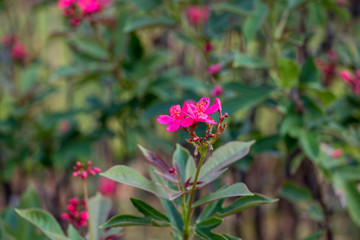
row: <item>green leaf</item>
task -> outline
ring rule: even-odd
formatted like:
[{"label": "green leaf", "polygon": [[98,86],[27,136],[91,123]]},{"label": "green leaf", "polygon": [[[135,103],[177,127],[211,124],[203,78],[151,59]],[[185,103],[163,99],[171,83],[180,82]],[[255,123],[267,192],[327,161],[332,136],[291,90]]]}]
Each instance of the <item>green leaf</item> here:
[{"label": "green leaf", "polygon": [[70,40],[70,45],[72,45],[76,50],[85,55],[98,60],[104,60],[108,58],[108,54],[105,48],[92,38],[83,36],[84,37],[75,37]]},{"label": "green leaf", "polygon": [[157,210],[148,204],[141,200],[133,198],[129,199],[131,200],[132,204],[136,207],[138,211],[144,214],[144,216],[148,217],[149,216],[155,219],[160,220],[167,222],[171,221],[169,219],[169,218],[162,213]]},{"label": "green leaf", "polygon": [[251,12],[250,16],[246,19],[243,28],[243,32],[245,36],[247,43],[249,43],[255,35],[264,21],[267,16],[268,10],[267,6],[263,3],[261,1],[257,1],[256,4],[255,9]]},{"label": "green leaf", "polygon": [[302,67],[299,79],[300,84],[305,84],[312,87],[319,88],[321,87],[321,76],[319,71],[317,67],[315,66],[313,58],[308,58]]},{"label": "green leaf", "polygon": [[317,231],[304,238],[300,239],[301,240],[318,240],[322,238],[324,234],[324,232],[320,230],[318,231]]},{"label": "green leaf", "polygon": [[167,16],[163,16],[155,18],[150,16],[137,16],[133,18],[134,19],[128,21],[125,27],[124,31],[126,32],[130,32],[144,28],[148,27],[159,26],[171,26],[175,24],[175,20]]},{"label": "green leaf", "polygon": [[299,74],[299,67],[295,61],[291,59],[285,58],[279,58],[277,62],[279,74],[278,85],[281,87],[286,88],[291,88],[297,86]]},{"label": "green leaf", "polygon": [[234,237],[227,234],[223,234],[224,237],[228,240],[242,240],[240,238]]},{"label": "green leaf", "polygon": [[217,200],[225,198],[240,196],[250,196],[254,195],[252,194],[244,183],[237,183],[230,186],[224,188],[216,192],[212,193],[210,193],[206,195],[197,201],[193,204],[193,207],[197,207],[204,204]]},{"label": "green leaf", "polygon": [[81,236],[73,226],[74,225],[70,224],[69,223],[67,231],[68,237],[72,240],[83,240],[82,236]]},{"label": "green leaf", "polygon": [[60,235],[66,238],[61,228],[57,222],[54,217],[47,212],[40,209],[32,208],[34,209],[15,209],[15,212],[20,216],[36,226],[37,227],[46,235],[51,239],[54,240],[58,240],[59,238],[54,236]]},{"label": "green leaf", "polygon": [[222,146],[215,150],[202,167],[199,176],[200,181],[206,182],[210,180],[208,179],[214,180],[213,177],[214,175],[245,156],[249,153],[250,148],[254,141],[246,142],[234,141],[226,144]]},{"label": "green leaf", "polygon": [[309,0],[287,0],[287,7],[286,5],[287,10],[291,10],[298,7],[299,6]]},{"label": "green leaf", "polygon": [[111,204],[110,200],[109,199],[104,197],[99,193],[98,192],[95,196],[89,199],[89,205],[90,217],[92,224],[92,229],[94,236],[95,239],[100,239],[102,233],[99,229],[99,226],[104,223],[107,219],[110,212]]},{"label": "green leaf", "polygon": [[239,53],[238,52],[235,56],[233,63],[233,67],[235,68],[239,67],[254,68],[267,68],[268,66],[268,65],[264,60],[251,57],[247,55]]},{"label": "green leaf", "polygon": [[302,201],[309,202],[313,200],[312,195],[309,189],[308,189],[293,182],[288,180],[288,181],[285,182],[282,189],[280,190],[279,195],[280,196],[289,200],[293,202],[300,202]]},{"label": "green leaf", "polygon": [[252,196],[247,196],[241,197],[229,205],[221,209],[217,215],[221,217],[223,217],[231,215],[245,210],[259,206],[265,204],[272,203],[277,201],[277,199],[271,199],[266,197],[259,194],[255,194]]},{"label": "green leaf", "polygon": [[187,149],[183,147],[179,144],[178,145],[177,143],[175,152],[173,154],[173,158],[172,156],[173,161],[173,165],[174,167],[176,163],[179,166],[181,179],[182,183],[185,183],[187,179],[186,178],[186,168],[188,161],[194,161],[193,157],[192,157]]},{"label": "green leaf", "polygon": [[251,86],[239,84],[235,84],[230,84],[224,85],[224,88],[229,91],[234,91],[235,96],[231,98],[223,100],[223,105],[224,112],[228,112],[230,116],[231,115],[238,111],[251,108],[267,98],[272,92],[272,88],[264,86]]},{"label": "green leaf", "polygon": [[[171,195],[167,195],[161,187],[156,185],[154,182],[152,182],[145,178],[145,177],[135,170],[129,167],[121,165],[119,165],[111,168],[105,172],[100,174],[101,175],[105,177],[109,178],[115,181],[129,185],[152,193],[158,196],[159,197],[167,199],[171,199]],[[175,191],[171,193],[176,193]]]},{"label": "green leaf", "polygon": [[307,130],[303,130],[300,134],[300,142],[301,146],[305,153],[307,157],[309,157],[312,161],[316,162],[319,155],[320,149],[320,144],[318,139],[318,135],[314,132]]},{"label": "green leaf", "polygon": [[348,181],[343,180],[340,176],[335,176],[335,180],[337,185],[340,189],[343,189],[347,207],[348,212],[354,222],[360,227],[360,193],[357,187],[356,183]]},{"label": "green leaf", "polygon": [[147,10],[153,9],[162,5],[162,0],[131,0],[136,6],[136,7],[140,9]]},{"label": "green leaf", "polygon": [[227,240],[227,238],[218,234],[212,232],[212,228],[213,229],[220,225],[223,221],[222,219],[218,218],[210,218],[195,225],[195,234],[204,239],[209,240]]},{"label": "green leaf", "polygon": [[224,203],[225,199],[219,199],[221,200],[214,201],[209,203],[205,208],[200,214],[196,221],[196,222],[200,222],[205,220],[213,216],[222,209],[222,204]]},{"label": "green leaf", "polygon": [[216,3],[211,5],[212,9],[213,9],[216,11],[221,11],[230,13],[235,14],[242,16],[248,16],[249,14],[249,13],[248,9],[242,8],[242,7],[235,4],[229,3],[225,3],[225,2],[223,3]]},{"label": "green leaf", "polygon": [[128,215],[119,215],[112,218],[106,223],[100,226],[103,228],[110,227],[129,226],[134,226],[138,225],[149,226],[156,226],[161,227],[170,226],[170,220],[163,214],[155,209],[151,206],[144,202],[138,199],[131,198],[132,203],[138,210],[140,212],[144,214],[144,217],[140,217]]}]

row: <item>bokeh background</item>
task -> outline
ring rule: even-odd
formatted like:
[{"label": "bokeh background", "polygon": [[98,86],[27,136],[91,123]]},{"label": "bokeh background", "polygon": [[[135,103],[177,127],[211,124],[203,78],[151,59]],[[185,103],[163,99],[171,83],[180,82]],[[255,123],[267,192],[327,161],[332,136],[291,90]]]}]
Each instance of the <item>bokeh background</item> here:
[{"label": "bokeh background", "polygon": [[[360,239],[360,194],[359,190],[360,170],[360,97],[360,49],[359,34],[360,0],[228,0],[224,1],[156,0],[121,0],[105,1],[100,10],[85,16],[67,12],[54,0],[0,0],[0,35],[2,39],[0,52],[0,239],[46,239],[39,231],[15,215],[13,207],[41,207],[51,212],[65,228],[67,223],[59,217],[65,210],[68,199],[82,194],[80,182],[71,176],[74,162],[90,160],[103,171],[117,164],[126,164],[146,174],[146,164],[138,149],[138,144],[161,154],[169,163],[177,142],[192,150],[185,142],[186,135],[182,132],[170,133],[155,120],[159,114],[167,114],[170,106],[192,99],[197,101],[203,96],[219,97],[222,101],[224,112],[229,112],[228,127],[217,145],[233,140],[256,140],[249,156],[236,163],[220,181],[227,183],[238,181],[245,182],[251,190],[280,200],[276,203],[260,207],[226,219],[219,230],[246,239],[272,240],[303,239]],[[136,196],[161,208],[155,197],[121,184],[112,188],[99,176],[89,178],[90,196],[99,191],[112,200],[111,214],[136,213],[128,198]],[[170,239],[170,232],[155,228],[131,227],[122,229],[121,239]]]}]

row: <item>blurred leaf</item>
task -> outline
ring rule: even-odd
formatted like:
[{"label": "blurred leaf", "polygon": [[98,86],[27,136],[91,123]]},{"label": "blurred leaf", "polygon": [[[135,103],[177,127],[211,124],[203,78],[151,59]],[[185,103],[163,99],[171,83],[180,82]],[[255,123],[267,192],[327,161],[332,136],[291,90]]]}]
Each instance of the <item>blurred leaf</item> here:
[{"label": "blurred leaf", "polygon": [[130,32],[144,28],[148,27],[161,26],[171,26],[175,24],[175,20],[167,16],[163,16],[155,18],[150,16],[136,16],[132,18],[134,19],[129,20],[126,25],[124,31],[126,32]]},{"label": "blurred leaf", "polygon": [[299,72],[299,68],[297,64],[294,60],[286,58],[279,58],[277,62],[278,63],[279,79],[278,85],[281,87],[286,88],[291,88],[296,86],[298,82]]},{"label": "blurred leaf", "polygon": [[210,218],[195,225],[195,234],[199,236],[203,239],[210,240],[226,240],[226,238],[218,234],[212,232],[212,228],[213,229],[220,225],[223,221],[222,219],[218,218]]},{"label": "blurred leaf", "polygon": [[216,3],[211,5],[211,8],[215,11],[222,11],[231,13],[243,16],[245,16],[249,15],[249,10],[240,6],[237,4],[225,2],[221,3],[220,1],[220,3]]},{"label": "blurred leaf", "polygon": [[287,7],[286,5],[287,10],[291,10],[298,7],[299,6],[304,3],[308,1],[309,0],[287,0]]},{"label": "blurred leaf", "polygon": [[215,150],[212,154],[203,165],[200,172],[199,177],[200,181],[205,178],[215,174],[220,171],[247,155],[249,152],[251,145],[254,144],[254,141],[247,142],[233,141],[234,142],[229,142]]},{"label": "blurred leaf", "polygon": [[110,214],[111,203],[109,199],[104,197],[99,193],[98,192],[95,196],[89,199],[89,207],[90,217],[92,225],[92,231],[94,235],[93,235],[95,239],[100,239],[102,234],[102,231],[100,231],[99,226],[104,223],[108,218],[109,212]]},{"label": "blurred leaf", "polygon": [[82,236],[81,236],[73,226],[74,225],[70,224],[69,223],[67,233],[69,238],[72,240],[83,240]]},{"label": "blurred leaf", "polygon": [[277,202],[277,199],[271,199],[266,197],[259,194],[255,194],[252,196],[247,196],[241,197],[233,202],[229,205],[225,207],[220,210],[218,216],[223,217],[231,215],[252,208],[265,204]]},{"label": "blurred leaf", "polygon": [[35,82],[39,79],[39,74],[41,67],[41,65],[37,64],[33,64],[28,67],[25,70],[22,74],[21,79],[21,86],[20,84],[21,93],[24,94],[32,88],[30,87],[33,87]]},{"label": "blurred leaf", "polygon": [[230,116],[239,110],[248,109],[258,104],[262,101],[266,99],[272,92],[272,88],[265,86],[252,86],[237,84],[228,84],[224,86],[225,90],[234,91],[237,95],[228,99],[222,101],[223,108],[223,112],[228,112]]},{"label": "blurred leaf", "polygon": [[66,240],[66,236],[63,233],[61,228],[57,222],[54,217],[47,212],[40,209],[34,209],[15,209],[15,212],[20,216],[33,224],[37,227],[43,232],[51,239],[53,240],[57,240],[59,239],[53,236],[57,236],[55,235],[63,236]]},{"label": "blurred leaf", "polygon": [[360,181],[360,166],[347,166],[345,167],[336,168],[335,173],[344,180],[347,181]]},{"label": "blurred leaf", "polygon": [[318,135],[314,132],[307,130],[303,130],[300,134],[300,142],[301,146],[307,157],[309,157],[312,161],[316,162],[317,159],[319,155],[320,149],[320,143],[318,139]]},{"label": "blurred leaf", "polygon": [[76,50],[85,55],[98,60],[104,60],[108,58],[108,54],[106,49],[91,37],[87,37],[83,36],[84,37],[74,37],[70,40],[69,44],[73,46]]},{"label": "blurred leaf", "polygon": [[201,198],[193,204],[193,207],[195,207],[212,202],[213,201],[221,199],[226,198],[241,196],[249,196],[253,195],[244,183],[237,183],[230,186],[224,188],[213,193],[210,193]]},{"label": "blurred leaf", "polygon": [[145,10],[149,10],[153,9],[162,5],[162,0],[131,0],[136,6],[137,8]]},{"label": "blurred leaf", "polygon": [[313,200],[312,195],[309,189],[308,189],[293,182],[289,180],[285,182],[282,189],[280,190],[279,195],[280,196],[289,200],[293,202],[298,202],[305,201],[309,202]]},{"label": "blurred leaf", "polygon": [[300,239],[303,240],[317,240],[322,238],[324,234],[325,233],[321,230],[320,230],[318,231],[317,231],[311,234],[307,237]]},{"label": "blurred leaf", "polygon": [[267,68],[268,66],[268,65],[263,59],[259,59],[253,58],[247,55],[241,53],[237,53],[234,60],[233,65],[234,68],[240,67],[253,68]]},{"label": "blurred leaf", "polygon": [[317,67],[315,66],[313,58],[308,58],[302,67],[299,79],[300,84],[305,84],[309,86],[314,87],[320,88],[321,86],[321,76],[319,71]]},{"label": "blurred leaf", "polygon": [[[115,181],[129,185],[152,193],[158,196],[159,197],[167,199],[171,198],[171,196],[166,194],[163,189],[159,186],[145,178],[145,177],[135,170],[129,167],[121,165],[119,165],[111,168],[105,172],[100,174],[101,175],[105,177],[109,178]],[[174,190],[173,194],[177,193]]]},{"label": "blurred leaf", "polygon": [[259,29],[261,25],[267,16],[268,10],[267,6],[262,2],[261,1],[257,1],[255,7],[255,8],[250,14],[250,15],[245,21],[243,28],[243,32],[245,36],[247,43],[249,43],[255,35]]}]

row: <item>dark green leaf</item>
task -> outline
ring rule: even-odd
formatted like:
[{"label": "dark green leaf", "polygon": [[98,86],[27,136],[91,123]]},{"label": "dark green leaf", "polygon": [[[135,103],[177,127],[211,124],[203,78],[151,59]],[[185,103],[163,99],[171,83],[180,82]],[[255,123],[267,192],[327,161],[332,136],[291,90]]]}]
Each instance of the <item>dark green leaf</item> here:
[{"label": "dark green leaf", "polygon": [[308,58],[302,67],[299,79],[300,84],[305,84],[312,87],[320,88],[321,86],[321,76],[319,71],[317,67],[315,66],[313,58]]},{"label": "dark green leaf", "polygon": [[302,148],[307,156],[308,157],[313,161],[317,161],[317,159],[319,155],[320,149],[320,144],[318,139],[318,135],[314,132],[306,130],[303,130],[300,134],[300,143]]},{"label": "dark green leaf", "polygon": [[264,60],[251,57],[247,55],[239,53],[238,52],[235,56],[233,64],[234,69],[235,68],[239,67],[254,68],[267,68],[268,66],[268,65]]},{"label": "dark green leaf", "polygon": [[212,229],[216,228],[218,226],[223,222],[223,220],[219,218],[211,218],[196,224],[195,229],[195,234],[204,239],[209,240],[226,240],[228,239],[218,234],[212,232]]},{"label": "dark green leaf", "polygon": [[168,222],[170,221],[167,216],[157,210],[148,204],[141,200],[133,198],[129,199],[131,200],[132,204],[136,207],[139,212],[143,213],[145,217],[151,217],[155,219],[163,221]]},{"label": "dark green leaf", "polygon": [[167,16],[163,16],[155,18],[150,16],[138,16],[128,21],[125,27],[124,31],[127,32],[131,32],[135,30],[137,30],[148,27],[159,26],[171,26],[175,24],[175,20]]},{"label": "dark green leaf", "polygon": [[267,7],[263,2],[257,0],[255,8],[250,14],[250,15],[245,21],[243,28],[243,32],[245,36],[247,43],[249,43],[255,35],[266,18],[268,12],[268,8]]},{"label": "dark green leaf", "polygon": [[308,202],[313,200],[310,190],[291,181],[286,181],[284,184],[282,189],[280,190],[279,195],[280,196],[289,200],[295,202],[307,201]]}]

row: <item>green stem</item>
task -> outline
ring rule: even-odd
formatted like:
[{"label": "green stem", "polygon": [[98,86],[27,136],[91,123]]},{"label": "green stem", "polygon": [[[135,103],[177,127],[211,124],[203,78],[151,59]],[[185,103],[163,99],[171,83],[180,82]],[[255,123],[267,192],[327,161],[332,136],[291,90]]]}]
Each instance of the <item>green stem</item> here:
[{"label": "green stem", "polygon": [[89,236],[89,240],[94,240],[93,230],[92,229],[91,218],[89,210],[89,204],[87,188],[86,180],[84,179],[82,179],[82,183],[83,187],[84,197],[86,205],[86,209],[88,216],[88,224]]},{"label": "green stem", "polygon": [[196,188],[197,182],[202,165],[205,159],[208,148],[208,147],[209,146],[206,145],[202,146],[200,154],[201,154],[200,160],[198,165],[193,184],[190,194],[187,212],[186,211],[186,215],[184,215],[184,225],[183,240],[187,240],[189,239],[190,227],[189,229],[191,219],[192,211],[192,205]]}]

